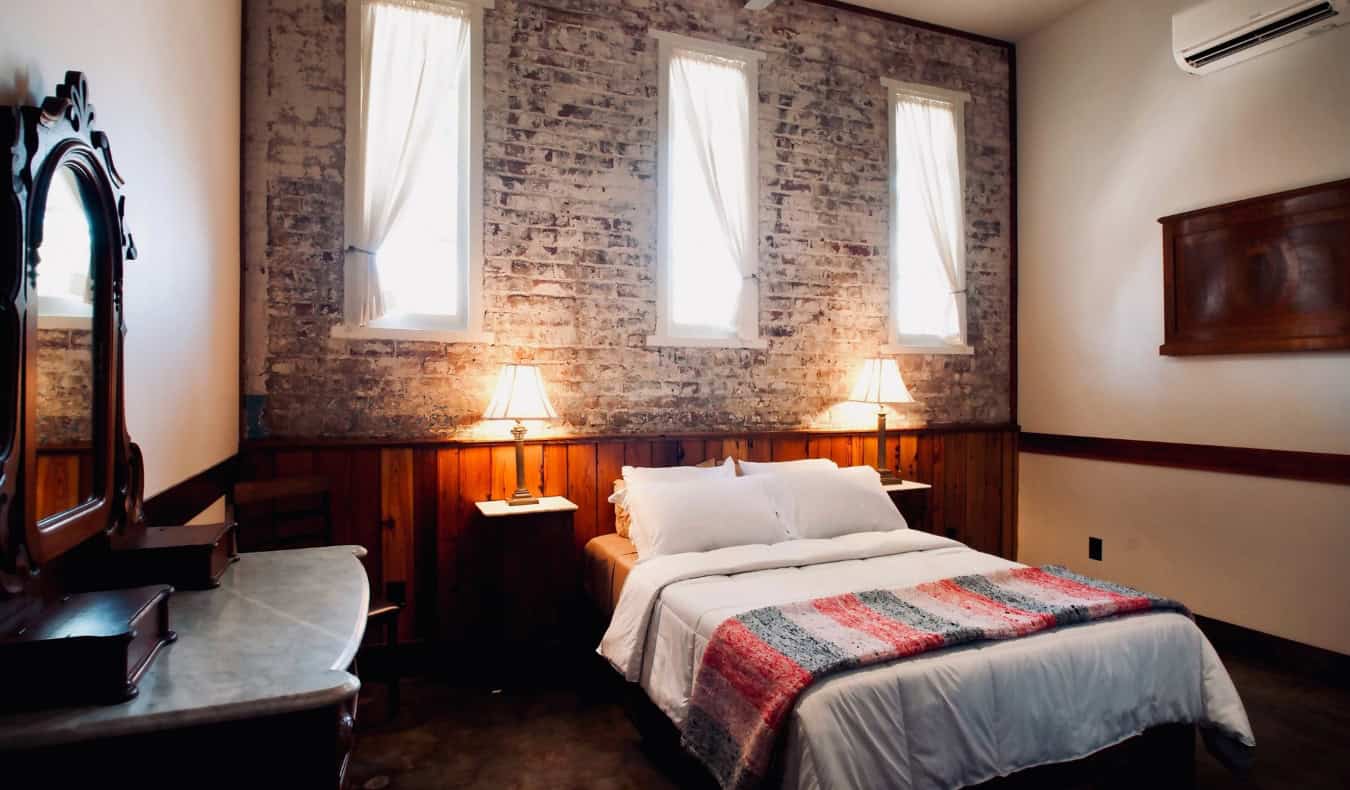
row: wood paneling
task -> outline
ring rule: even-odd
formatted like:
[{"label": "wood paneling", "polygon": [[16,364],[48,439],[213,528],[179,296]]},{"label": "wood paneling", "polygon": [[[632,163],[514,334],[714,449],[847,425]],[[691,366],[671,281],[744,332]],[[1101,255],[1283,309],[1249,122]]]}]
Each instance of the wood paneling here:
[{"label": "wood paneling", "polygon": [[[400,640],[455,640],[485,628],[484,574],[492,571],[483,560],[492,544],[476,514],[474,502],[508,495],[515,487],[514,446],[507,442],[295,443],[267,442],[245,444],[239,468],[251,479],[308,474],[327,476],[332,486],[335,541],[363,544],[370,552],[365,560],[374,596],[384,597],[390,583],[403,582],[407,603],[399,627]],[[750,460],[789,460],[824,456],[844,465],[874,462],[876,435],[870,431],[854,433],[805,433],[551,439],[526,445],[526,478],[531,490],[566,496],[578,505],[568,556],[539,558],[538,569],[565,575],[579,592],[581,548],[594,536],[614,531],[614,511],[607,499],[623,465],[674,465],[733,455]],[[1015,547],[1016,430],[1008,426],[894,432],[888,440],[891,459],[905,477],[933,484],[927,523],[913,526],[960,539],[981,550],[1010,556]],[[242,519],[242,530],[265,529],[266,511]],[[528,551],[526,540],[516,550]]]},{"label": "wood paneling", "polygon": [[[680,440],[679,445],[678,462],[683,465],[696,465],[711,457],[716,457],[716,455],[709,456],[711,441],[696,438],[694,439]],[[720,452],[720,441],[717,445],[717,452]]]},{"label": "wood paneling", "polygon": [[596,446],[597,460],[596,483],[597,489],[596,498],[599,517],[596,534],[607,534],[615,531],[615,515],[613,507],[606,501],[613,491],[613,481],[620,478],[625,449],[622,443],[604,442]]},{"label": "wood paneling", "polygon": [[437,632],[437,601],[440,570],[440,563],[416,562],[417,557],[437,557],[440,498],[439,493],[440,480],[438,447],[421,447],[413,449],[413,541],[412,566],[415,572],[412,576],[410,599],[419,603],[415,611],[414,632],[430,634]]},{"label": "wood paneling", "polygon": [[456,583],[450,594],[455,602],[442,628],[442,635],[451,639],[479,626],[485,611],[483,591],[477,583],[479,566],[474,562],[487,548],[481,535],[469,528],[476,518],[475,502],[490,499],[493,488],[491,459],[492,447],[465,447],[460,450],[460,478],[456,528],[460,537],[454,563],[456,567]]},{"label": "wood paneling", "polygon": [[1350,485],[1350,455],[1147,441],[1034,433],[1020,434],[1020,450],[1025,452],[1186,469]]},{"label": "wood paneling", "polygon": [[811,457],[808,451],[808,438],[787,437],[781,440],[770,443],[772,460],[777,461],[792,461]]},{"label": "wood paneling", "polygon": [[1002,495],[1002,557],[1017,558],[1018,540],[1017,520],[1018,504],[1016,493],[1018,490],[1018,455],[1021,435],[1017,432],[1010,432],[1004,435],[1004,444],[1002,481],[1007,490],[1014,492],[1013,496]]},{"label": "wood paneling", "polygon": [[601,510],[609,510],[611,523],[613,519],[613,509],[604,498],[609,494],[602,490],[597,479],[597,447],[590,444],[575,444],[566,447],[567,485],[563,495],[567,495],[579,507],[574,516],[574,545],[575,557],[579,558],[585,543],[602,533],[601,526],[602,521]]},{"label": "wood paneling", "polygon": [[[82,486],[81,473],[81,455],[76,453],[44,453],[37,456],[37,518],[42,519],[72,509],[88,498],[92,485]],[[83,483],[92,483],[86,479]]]},{"label": "wood paneling", "polygon": [[365,563],[373,597],[386,598],[382,560],[383,545],[381,465],[380,450],[376,447],[362,447],[351,450],[349,472],[346,480],[332,480],[332,510],[337,512],[350,508],[351,514],[350,532],[356,545],[364,546],[369,551]]},{"label": "wood paneling", "polygon": [[436,582],[434,593],[436,604],[436,634],[445,636],[451,623],[454,604],[453,592],[458,581],[458,569],[456,562],[460,537],[459,497],[460,483],[460,449],[453,447],[437,448],[437,483],[436,490],[437,506],[434,555],[436,559]]},{"label": "wood paneling", "polygon": [[394,590],[393,585],[402,585],[402,595],[394,594],[389,597],[404,599],[405,605],[400,617],[400,638],[407,639],[412,635],[418,604],[414,583],[415,573],[415,549],[414,450],[409,448],[387,448],[380,451],[381,469],[380,483],[381,499],[381,564],[385,590]]}]

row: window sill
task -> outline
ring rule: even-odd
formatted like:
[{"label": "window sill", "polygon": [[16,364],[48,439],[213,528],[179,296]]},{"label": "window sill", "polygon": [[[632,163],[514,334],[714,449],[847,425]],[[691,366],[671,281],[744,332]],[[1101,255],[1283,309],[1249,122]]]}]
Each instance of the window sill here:
[{"label": "window sill", "polygon": [[767,349],[768,343],[766,339],[760,338],[749,339],[736,337],[728,338],[677,337],[653,335],[646,338],[646,347],[720,348],[761,350]]},{"label": "window sill", "polygon": [[360,326],[354,326],[343,323],[339,323],[332,328],[331,336],[339,339],[362,340],[395,340],[474,344],[491,344],[495,342],[494,333],[477,330],[418,329]]},{"label": "window sill", "polygon": [[92,330],[92,317],[87,316],[54,315],[38,314],[38,330]]},{"label": "window sill", "polygon": [[957,345],[926,345],[904,344],[888,344],[882,347],[881,352],[886,355],[972,355],[976,352],[973,347],[965,344]]}]

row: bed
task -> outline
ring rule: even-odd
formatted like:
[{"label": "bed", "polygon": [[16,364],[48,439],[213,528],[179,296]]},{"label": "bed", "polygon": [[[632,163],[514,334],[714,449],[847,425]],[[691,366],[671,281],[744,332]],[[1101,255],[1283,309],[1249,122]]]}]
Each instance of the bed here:
[{"label": "bed", "polygon": [[[1009,641],[977,643],[837,674],[813,684],[796,700],[775,765],[783,787],[800,789],[848,787],[942,788],[971,786],[1038,766],[1077,760],[1171,724],[1200,724],[1209,744],[1235,763],[1248,756],[1255,743],[1241,701],[1219,658],[1192,620],[1182,614],[1162,611],[1064,627]],[[619,535],[600,536],[586,545],[586,590],[609,624],[598,651],[628,680],[639,685],[651,702],[679,729],[685,722],[698,663],[713,631],[723,620],[751,609],[841,593],[913,585],[949,577],[1022,566],[942,537],[904,529],[662,556],[639,563],[633,543]]]}]

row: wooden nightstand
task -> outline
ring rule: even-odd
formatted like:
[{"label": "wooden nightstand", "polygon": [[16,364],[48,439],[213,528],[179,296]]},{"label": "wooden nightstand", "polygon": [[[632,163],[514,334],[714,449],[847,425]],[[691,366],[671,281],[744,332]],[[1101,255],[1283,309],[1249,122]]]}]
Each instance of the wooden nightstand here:
[{"label": "wooden nightstand", "polygon": [[905,519],[910,528],[926,531],[931,531],[928,517],[929,513],[929,501],[932,485],[906,480],[905,482],[883,486]]},{"label": "wooden nightstand", "polygon": [[549,496],[532,505],[511,506],[502,500],[475,503],[481,517],[478,524],[485,548],[482,575],[486,637],[508,650],[513,647],[540,647],[561,638],[569,609],[574,602],[577,587],[574,569],[573,514],[579,507],[564,497]]}]

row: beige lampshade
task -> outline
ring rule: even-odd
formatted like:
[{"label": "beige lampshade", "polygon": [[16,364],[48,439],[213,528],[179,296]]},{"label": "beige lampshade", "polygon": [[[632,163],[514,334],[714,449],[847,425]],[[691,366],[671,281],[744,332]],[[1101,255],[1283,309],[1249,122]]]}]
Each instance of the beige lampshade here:
[{"label": "beige lampshade", "polygon": [[519,365],[509,364],[502,367],[494,395],[483,416],[487,420],[553,420],[558,416],[548,399],[538,367],[533,365]]},{"label": "beige lampshade", "polygon": [[896,360],[889,358],[873,358],[865,360],[863,370],[849,397],[849,401],[876,404],[892,404],[913,403],[914,400],[903,381]]}]

